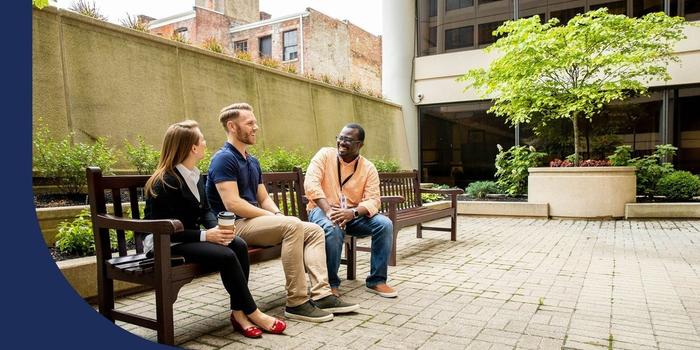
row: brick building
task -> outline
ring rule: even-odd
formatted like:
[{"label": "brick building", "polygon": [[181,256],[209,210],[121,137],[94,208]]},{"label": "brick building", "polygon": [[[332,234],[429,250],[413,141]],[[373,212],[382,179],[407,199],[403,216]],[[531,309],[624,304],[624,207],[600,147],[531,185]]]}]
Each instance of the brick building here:
[{"label": "brick building", "polygon": [[327,75],[334,79],[344,79],[347,83],[358,82],[365,88],[381,92],[381,37],[376,36],[349,22],[333,18],[311,8],[303,12],[237,26],[232,26],[230,30],[230,51],[248,51],[255,60],[266,55],[289,65],[294,65],[300,74],[311,73],[318,75]]},{"label": "brick building", "polygon": [[168,38],[177,33],[194,45],[200,45],[207,39],[213,37],[230,53],[237,51],[248,51],[255,62],[266,55],[287,65],[293,65],[299,74],[327,75],[332,79],[344,80],[348,83],[359,82],[363,88],[381,92],[381,37],[374,35],[351,23],[333,18],[308,7],[304,12],[273,18],[268,13],[260,12],[258,0],[196,0],[193,10],[149,22],[149,30],[153,33]]}]

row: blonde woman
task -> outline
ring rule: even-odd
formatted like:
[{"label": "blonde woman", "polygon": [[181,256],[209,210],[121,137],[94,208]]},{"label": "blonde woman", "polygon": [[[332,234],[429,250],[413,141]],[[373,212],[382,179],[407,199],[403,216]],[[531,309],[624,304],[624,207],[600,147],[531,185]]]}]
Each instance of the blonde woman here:
[{"label": "blonde woman", "polygon": [[[187,261],[212,265],[218,269],[225,288],[230,296],[231,314],[230,318],[233,328],[249,338],[260,338],[263,331],[279,334],[285,330],[286,324],[282,321],[265,314],[258,309],[247,285],[249,274],[249,263],[246,243],[232,231],[218,228],[216,216],[211,212],[202,180],[196,165],[205,155],[206,143],[196,121],[188,120],[171,125],[167,130],[164,139],[158,167],[145,186],[146,198],[145,219],[177,219],[181,221],[185,229],[182,233],[172,236],[171,253],[183,256]],[[144,249],[150,252],[153,246],[152,235],[148,235],[144,241]]]}]

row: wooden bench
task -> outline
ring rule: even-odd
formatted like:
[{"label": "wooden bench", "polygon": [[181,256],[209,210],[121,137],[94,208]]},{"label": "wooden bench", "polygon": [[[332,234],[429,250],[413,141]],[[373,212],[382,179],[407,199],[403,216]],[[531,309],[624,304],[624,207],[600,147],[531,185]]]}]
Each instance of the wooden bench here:
[{"label": "wooden bench", "polygon": [[[170,236],[184,230],[180,220],[144,220],[140,218],[139,197],[149,176],[141,175],[103,176],[99,167],[86,169],[92,225],[95,238],[97,265],[98,307],[100,313],[113,322],[117,320],[156,330],[159,343],[174,345],[173,305],[176,300],[180,289],[195,278],[215,271],[205,266],[186,262],[183,257],[171,255],[170,246]],[[113,287],[115,279],[150,287],[155,290],[156,304],[156,319],[115,309],[115,295]],[[251,263],[277,258],[281,251],[281,244],[270,247],[249,247],[248,251]],[[154,233],[153,258],[147,257],[143,250],[143,238],[149,233]],[[136,245],[135,253],[127,251],[125,234],[127,230],[133,231]],[[273,182],[286,188],[295,186],[284,185],[284,176],[272,173],[263,175],[263,179],[275,179]],[[131,217],[125,217],[121,198],[124,190],[128,195],[128,201],[131,207]],[[116,231],[118,256],[114,258],[111,251],[110,230]],[[114,215],[107,214],[105,192],[110,192],[114,206]],[[284,208],[285,213],[292,213],[301,206]],[[298,212],[305,213],[305,209]]]},{"label": "wooden bench", "polygon": [[[422,230],[449,231],[451,241],[456,241],[457,195],[462,194],[463,190],[457,188],[447,189],[420,189],[419,173],[414,170],[409,172],[380,173],[380,193],[382,197],[382,208],[380,212],[390,218],[393,224],[393,244],[392,251],[389,261],[389,265],[396,266],[396,247],[398,231],[403,228],[415,225],[417,226],[416,238],[422,238]],[[451,202],[449,208],[437,209],[422,206],[421,193],[432,193],[450,196]],[[423,223],[447,217],[451,217],[450,228],[424,226]],[[356,247],[361,251],[368,251],[371,249],[364,247]],[[396,200],[400,197],[404,200]]]}]

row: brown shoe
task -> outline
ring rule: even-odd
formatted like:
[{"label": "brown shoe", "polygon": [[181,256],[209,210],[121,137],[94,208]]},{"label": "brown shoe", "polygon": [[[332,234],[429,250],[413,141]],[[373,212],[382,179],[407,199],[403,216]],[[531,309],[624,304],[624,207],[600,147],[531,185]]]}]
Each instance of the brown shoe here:
[{"label": "brown shoe", "polygon": [[335,296],[339,298],[340,297],[340,293],[338,288],[331,288],[331,293]]},{"label": "brown shoe", "polygon": [[385,283],[384,284],[380,284],[375,286],[369,287],[367,287],[367,290],[371,292],[379,295],[386,298],[394,298],[398,296],[398,293],[391,287]]}]

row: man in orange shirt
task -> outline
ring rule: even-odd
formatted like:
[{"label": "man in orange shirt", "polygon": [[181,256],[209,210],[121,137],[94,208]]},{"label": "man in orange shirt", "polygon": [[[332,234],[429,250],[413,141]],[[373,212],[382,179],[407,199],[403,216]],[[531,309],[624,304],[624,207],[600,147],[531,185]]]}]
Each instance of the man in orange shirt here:
[{"label": "man in orange shirt", "polygon": [[393,229],[392,222],[385,216],[378,214],[380,203],[379,177],[375,166],[367,159],[358,154],[364,143],[365,131],[359,124],[347,124],[337,137],[336,148],[325,147],[318,151],[311,161],[307,171],[304,186],[309,203],[307,207],[309,214],[309,221],[318,224],[325,232],[326,259],[331,289],[337,296],[340,283],[338,275],[342,248],[345,234],[361,237],[372,236],[370,273],[366,280],[368,290],[383,297],[392,298],[397,296],[396,291],[386,283],[388,259],[392,251]]}]

